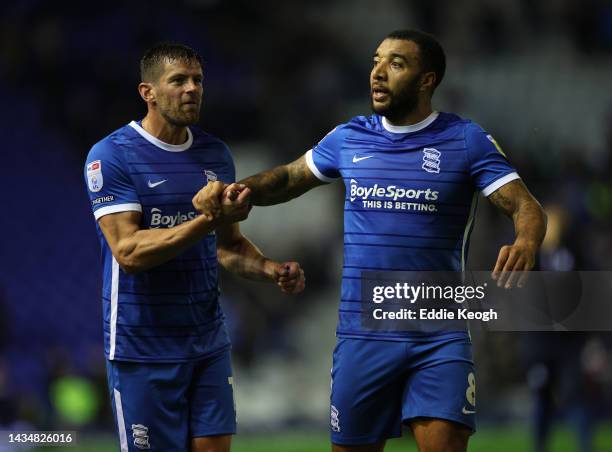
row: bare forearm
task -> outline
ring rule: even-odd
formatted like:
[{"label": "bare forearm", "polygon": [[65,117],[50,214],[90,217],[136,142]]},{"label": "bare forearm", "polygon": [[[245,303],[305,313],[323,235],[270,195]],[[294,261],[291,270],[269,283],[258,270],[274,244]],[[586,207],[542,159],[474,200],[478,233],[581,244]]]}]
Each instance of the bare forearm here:
[{"label": "bare forearm", "polygon": [[498,287],[512,288],[515,283],[521,288],[525,284],[527,272],[533,269],[535,265],[537,253],[546,232],[546,216],[541,206],[528,190],[521,180],[514,180],[503,186],[489,196],[490,201],[499,209],[513,220],[515,231],[515,240],[513,244],[501,246],[492,275],[493,279],[497,280]]},{"label": "bare forearm", "polygon": [[529,200],[522,203],[512,216],[515,232],[515,241],[529,243],[538,248],[543,240],[546,232],[547,218],[540,204],[534,201]]},{"label": "bare forearm", "polygon": [[272,205],[286,202],[301,195],[314,187],[323,184],[311,172],[308,167],[304,155],[302,157],[286,165],[279,166],[271,170],[262,172],[241,181],[239,182],[245,185],[252,190],[251,200],[254,205]]},{"label": "bare forearm", "polygon": [[544,237],[546,230],[546,216],[541,206],[538,202],[528,191],[522,182],[515,181],[502,188],[491,195],[490,199],[493,204],[513,220],[515,232],[515,237],[516,241],[526,243],[538,248]]},{"label": "bare forearm", "polygon": [[210,232],[214,230],[218,222],[217,220],[211,220],[203,216],[199,216],[195,219],[174,227],[165,229],[140,229],[118,242],[116,258],[123,269],[128,272],[137,272],[146,270],[164,263],[174,258],[190,247],[194,245]]},{"label": "bare forearm", "polygon": [[218,247],[217,254],[219,262],[226,270],[245,278],[258,281],[274,281],[274,269],[276,264],[272,261],[266,258],[256,246],[245,237],[241,237],[232,244]]},{"label": "bare forearm", "polygon": [[294,197],[290,195],[289,174],[287,166],[283,165],[268,171],[265,171],[249,177],[240,181],[240,183],[245,185],[252,190],[251,201],[253,205],[272,205],[282,203],[288,201]]}]

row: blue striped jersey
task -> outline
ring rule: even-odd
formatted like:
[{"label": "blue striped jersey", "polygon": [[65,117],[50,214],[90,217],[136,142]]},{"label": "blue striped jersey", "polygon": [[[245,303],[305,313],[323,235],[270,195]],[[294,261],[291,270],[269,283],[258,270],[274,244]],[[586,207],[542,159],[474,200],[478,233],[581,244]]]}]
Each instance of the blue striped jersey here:
[{"label": "blue striped jersey", "polygon": [[[182,362],[201,358],[229,347],[229,341],[219,300],[216,246],[216,236],[213,232],[175,258],[147,271],[127,274],[121,269],[113,256],[100,227],[96,224],[100,243],[103,269],[103,286],[102,290],[105,352],[108,359],[144,362]],[[142,213],[140,228],[145,229],[173,227],[195,218],[197,214],[191,202],[193,195],[211,180],[219,180],[229,184],[235,180],[235,169],[229,150],[223,142],[195,127],[188,128],[188,139],[183,145],[173,145],[162,142],[144,130],[139,123],[133,121],[95,144],[90,151],[86,161],[84,173],[95,219],[117,212],[136,211]]]},{"label": "blue striped jersey", "polygon": [[364,271],[462,271],[465,265],[479,191],[487,196],[505,184],[519,177],[494,139],[479,126],[454,114],[434,112],[420,123],[408,126],[395,126],[379,115],[356,117],[334,129],[305,155],[311,171],[322,181],[329,182],[342,178],[346,189],[344,208],[344,263],[337,333],[339,337],[369,338],[387,340],[416,340],[418,333],[393,331],[369,331],[361,325],[362,308],[360,279]]}]

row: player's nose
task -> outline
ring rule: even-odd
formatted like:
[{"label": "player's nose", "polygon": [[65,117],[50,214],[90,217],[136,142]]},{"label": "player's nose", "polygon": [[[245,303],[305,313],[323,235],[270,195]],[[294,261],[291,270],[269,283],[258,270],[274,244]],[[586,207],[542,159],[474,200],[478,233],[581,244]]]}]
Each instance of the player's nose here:
[{"label": "player's nose", "polygon": [[189,93],[197,91],[200,86],[201,85],[194,80],[192,79],[185,84],[185,91]]},{"label": "player's nose", "polygon": [[384,69],[383,65],[379,64],[378,64],[374,66],[372,70],[371,75],[372,80],[386,80],[386,72]]}]

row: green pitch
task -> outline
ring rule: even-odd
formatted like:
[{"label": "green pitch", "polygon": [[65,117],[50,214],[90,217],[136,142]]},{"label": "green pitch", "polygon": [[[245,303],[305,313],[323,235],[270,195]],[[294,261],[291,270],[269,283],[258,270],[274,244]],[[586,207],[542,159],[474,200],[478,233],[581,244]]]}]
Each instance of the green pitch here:
[{"label": "green pitch", "polygon": [[[232,452],[329,452],[330,448],[327,436],[315,434],[311,435],[305,434],[274,434],[269,436],[256,436],[246,435],[238,436],[233,440]],[[487,428],[481,430],[470,440],[469,452],[530,452],[532,448],[528,433],[523,429]],[[40,449],[51,452],[56,452],[62,450],[69,452],[106,452],[118,450],[118,444],[114,438],[110,437],[95,439],[88,439],[85,435],[81,435],[77,446],[68,448],[59,447]],[[550,452],[574,452],[578,450],[574,435],[568,429],[558,429],[553,436]],[[607,452],[612,451],[612,426],[597,428],[595,440],[595,452]],[[385,452],[418,452],[410,437],[388,441]]]},{"label": "green pitch", "polygon": [[[278,437],[273,440],[265,438],[244,436],[235,438],[233,452],[330,452],[329,439],[325,436],[290,436]],[[469,452],[528,452],[532,450],[530,439],[526,431],[516,429],[482,429],[470,441]],[[571,432],[566,430],[558,430],[553,437],[550,452],[574,452],[578,450],[575,438]],[[595,440],[595,452],[607,452],[612,451],[612,427],[598,429]],[[407,437],[399,439],[388,441],[385,452],[417,452],[417,449],[411,437]]]}]

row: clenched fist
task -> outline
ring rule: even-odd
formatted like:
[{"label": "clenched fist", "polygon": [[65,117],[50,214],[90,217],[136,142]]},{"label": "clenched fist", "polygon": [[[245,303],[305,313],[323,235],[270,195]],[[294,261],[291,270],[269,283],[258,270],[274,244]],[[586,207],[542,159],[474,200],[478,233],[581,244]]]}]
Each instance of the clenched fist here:
[{"label": "clenched fist", "polygon": [[275,282],[280,288],[283,293],[294,294],[302,292],[305,287],[305,275],[298,262],[286,262],[278,265],[275,269],[274,280]]},{"label": "clenched fist", "polygon": [[250,198],[251,190],[243,184],[232,183],[232,184],[226,186],[221,197],[221,206],[223,221],[227,223],[232,223],[242,221],[247,218],[251,208]]}]

